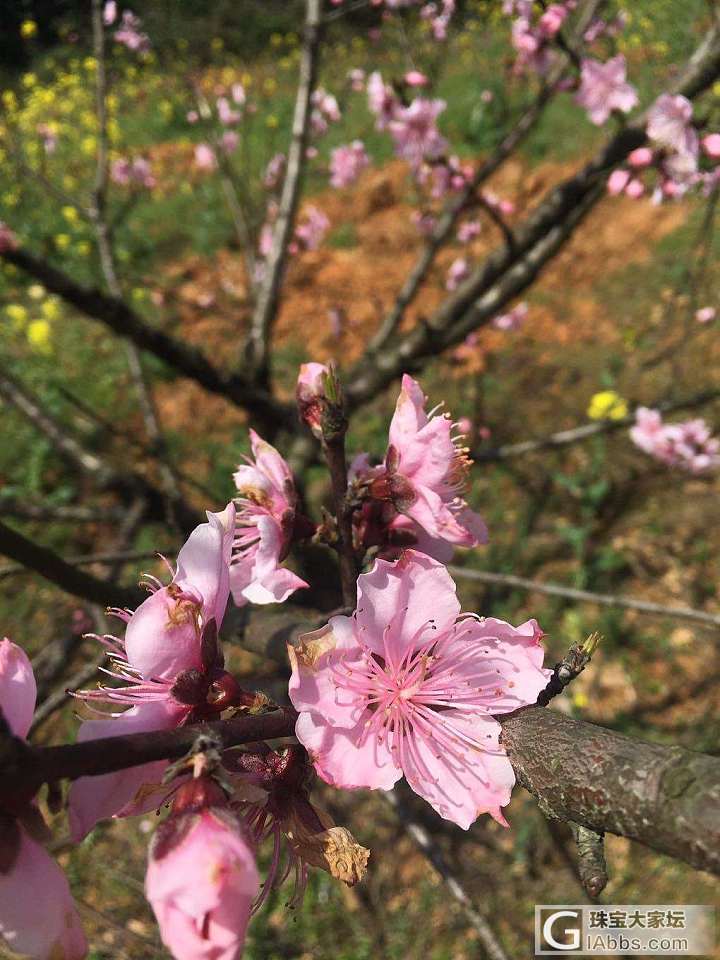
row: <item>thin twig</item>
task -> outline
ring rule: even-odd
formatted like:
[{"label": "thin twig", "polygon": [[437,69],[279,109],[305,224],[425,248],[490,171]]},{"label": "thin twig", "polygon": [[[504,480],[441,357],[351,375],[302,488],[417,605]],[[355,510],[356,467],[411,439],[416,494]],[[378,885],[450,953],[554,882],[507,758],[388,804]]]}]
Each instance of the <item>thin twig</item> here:
[{"label": "thin twig", "polygon": [[295,220],[305,166],[311,110],[311,98],[318,70],[321,33],[322,0],[306,0],[306,8],[303,47],[300,61],[298,87],[292,126],[292,138],[287,157],[287,165],[270,252],[264,265],[265,272],[260,287],[245,352],[258,383],[265,383],[267,379],[269,344],[272,325],[277,311],[280,288]]},{"label": "thin twig", "polygon": [[685,607],[671,607],[647,601],[638,600],[610,594],[603,594],[567,587],[560,584],[537,581],[513,575],[448,566],[448,571],[457,579],[463,579],[512,587],[533,592],[611,607],[630,609],[646,614],[691,621],[711,627],[720,627],[720,614],[713,614]]},{"label": "thin twig", "polygon": [[[74,567],[81,567],[99,563],[110,563],[123,564],[140,560],[157,559],[159,555],[170,556],[164,551],[138,551],[129,550],[125,551],[112,551],[81,555],[64,558],[64,562]],[[0,580],[12,576],[25,573],[34,572],[25,566],[12,564],[7,566],[0,567]]]},{"label": "thin twig", "polygon": [[[636,421],[633,414],[614,420],[604,420],[585,424],[566,430],[561,431],[536,439],[509,444],[494,448],[473,450],[472,456],[475,461],[483,463],[504,460],[542,450],[558,448],[587,440],[593,437],[626,429]],[[720,389],[710,389],[690,397],[679,400],[660,400],[652,406],[664,414],[681,410],[697,408],[720,398]]]},{"label": "thin twig", "polygon": [[486,918],[469,896],[455,874],[448,865],[441,850],[425,828],[411,817],[395,791],[389,791],[382,796],[393,809],[403,827],[433,866],[447,887],[451,895],[459,904],[465,916],[479,937],[485,954],[491,960],[508,960],[507,956]]}]

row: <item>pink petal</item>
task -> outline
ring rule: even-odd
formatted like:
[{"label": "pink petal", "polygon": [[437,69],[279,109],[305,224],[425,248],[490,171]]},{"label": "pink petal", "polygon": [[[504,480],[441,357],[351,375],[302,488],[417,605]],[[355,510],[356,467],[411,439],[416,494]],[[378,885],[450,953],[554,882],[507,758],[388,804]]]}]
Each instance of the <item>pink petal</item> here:
[{"label": "pink petal", "polygon": [[177,572],[173,580],[180,588],[190,590],[203,598],[203,613],[206,620],[215,618],[219,629],[223,618],[229,594],[228,568],[235,527],[235,506],[231,501],[221,513],[207,513],[208,523],[197,526],[177,555]]},{"label": "pink petal", "polygon": [[389,429],[389,443],[400,450],[406,438],[412,438],[429,421],[424,409],[425,397],[418,382],[405,373],[402,379],[401,391],[396,404],[396,408]]},{"label": "pink petal", "polygon": [[354,727],[347,729],[329,726],[319,714],[301,713],[296,724],[296,736],[308,751],[319,776],[331,785],[348,789],[361,788],[390,790],[402,776],[402,772],[393,759],[386,741],[380,744],[377,737],[369,737],[359,746],[364,729],[364,719]]},{"label": "pink petal", "polygon": [[82,960],[87,954],[87,944],[65,876],[57,864],[42,847],[21,830],[21,844],[17,859],[8,874],[0,874],[0,939],[13,951],[36,960]]},{"label": "pink petal", "polygon": [[342,670],[361,662],[358,656],[360,652],[355,636],[355,622],[351,617],[337,616],[330,619],[329,623],[321,629],[301,636],[296,647],[288,646],[292,670],[289,686],[289,697],[294,707],[299,711],[318,712],[330,725],[348,728],[354,726],[365,711],[364,704],[358,708],[357,699],[349,691],[338,687],[333,671],[333,667],[343,664]]},{"label": "pink petal", "polygon": [[0,708],[14,735],[25,739],[30,727],[35,707],[37,688],[30,660],[22,648],[6,638],[0,641]]},{"label": "pink petal", "polygon": [[461,546],[474,546],[476,542],[472,534],[459,523],[456,516],[435,491],[423,485],[415,485],[414,490],[416,496],[414,502],[403,511],[419,524],[433,537],[441,538]]},{"label": "pink petal", "polygon": [[396,564],[378,558],[370,572],[359,576],[356,621],[359,637],[378,655],[385,656],[384,632],[390,626],[387,638],[394,656],[401,657],[407,650],[418,648],[430,638],[430,629],[420,630],[432,621],[438,635],[452,626],[460,612],[455,585],[444,565],[417,551],[407,550]]},{"label": "pink petal", "polygon": [[482,813],[490,813],[500,824],[507,825],[500,808],[509,802],[515,776],[509,760],[498,744],[501,726],[494,718],[447,709],[441,716],[453,727],[483,745],[476,748],[458,742],[456,751],[436,744],[425,736],[412,736],[412,743],[403,748],[403,771],[410,786],[421,796],[444,818],[467,830]]},{"label": "pink petal", "polygon": [[[166,761],[157,761],[113,773],[78,779],[72,784],[69,795],[69,821],[73,840],[78,841],[88,834],[99,820],[119,815],[138,814],[158,806],[156,795],[141,789],[148,784],[158,784],[167,765]],[[120,715],[107,720],[83,721],[78,733],[78,742],[133,733],[170,729],[180,724],[187,713],[187,708],[168,702],[156,701],[132,707]]]},{"label": "pink petal", "polygon": [[125,637],[125,648],[128,662],[147,679],[172,679],[184,670],[201,667],[200,639],[192,609],[185,609],[178,614],[176,601],[170,597],[166,587],[156,591],[139,606],[128,622]]},{"label": "pink petal", "polygon": [[252,428],[250,432],[251,445],[257,468],[263,473],[270,478],[277,489],[281,492],[288,481],[292,484],[292,474],[286,462],[274,447],[262,439]]}]

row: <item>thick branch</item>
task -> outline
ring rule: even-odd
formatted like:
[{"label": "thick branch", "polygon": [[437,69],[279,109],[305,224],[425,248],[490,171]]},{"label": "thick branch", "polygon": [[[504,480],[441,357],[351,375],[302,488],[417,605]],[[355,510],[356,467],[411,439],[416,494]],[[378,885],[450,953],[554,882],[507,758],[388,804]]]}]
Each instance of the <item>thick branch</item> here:
[{"label": "thick branch", "polygon": [[259,291],[246,350],[246,354],[258,382],[262,383],[267,379],[268,351],[272,324],[277,311],[280,288],[282,282],[288,247],[292,234],[305,164],[311,108],[311,97],[317,74],[321,33],[321,0],[306,0],[306,9],[303,47],[300,61],[298,87],[292,126],[292,139],[288,152],[286,173],[273,234],[272,246],[265,265],[265,272]]},{"label": "thick branch", "polygon": [[56,294],[87,316],[103,323],[118,335],[132,342],[141,349],[149,352],[181,374],[198,383],[208,391],[219,395],[260,418],[279,424],[294,424],[293,411],[272,398],[268,393],[254,386],[238,375],[228,375],[213,366],[201,351],[148,324],[122,300],[82,286],[47,262],[21,248],[0,251],[0,256],[39,281],[49,291]]},{"label": "thick branch", "polygon": [[539,707],[528,707],[499,719],[503,728],[502,743],[508,753],[519,782],[535,796],[545,814],[563,820],[572,821],[598,833],[609,832],[632,838],[659,852],[684,860],[697,868],[720,874],[720,759],[680,748],[649,743]]},{"label": "thick branch", "polygon": [[68,563],[51,550],[33,542],[0,521],[0,553],[31,569],[66,592],[92,603],[104,606],[123,607],[135,607],[145,599],[145,594],[137,588],[130,588],[97,578],[80,570]]}]

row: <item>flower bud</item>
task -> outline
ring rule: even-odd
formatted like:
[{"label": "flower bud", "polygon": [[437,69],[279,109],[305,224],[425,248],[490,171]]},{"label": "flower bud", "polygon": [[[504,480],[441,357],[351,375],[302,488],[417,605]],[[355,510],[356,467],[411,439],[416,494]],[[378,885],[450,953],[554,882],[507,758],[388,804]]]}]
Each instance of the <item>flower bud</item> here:
[{"label": "flower bud", "polygon": [[157,832],[150,847],[146,883],[146,895],[155,913],[163,942],[177,960],[236,960],[242,949],[252,904],[259,890],[259,878],[253,852],[240,823],[228,810],[214,804],[208,791],[221,790],[207,778],[200,778],[196,783],[184,785],[181,812],[177,813],[177,798],[173,813]]},{"label": "flower bud", "polygon": [[325,390],[325,379],[328,374],[328,367],[323,364],[312,362],[301,365],[297,383],[296,396],[300,417],[310,428],[314,436],[320,439],[322,435],[322,417],[326,399]]}]

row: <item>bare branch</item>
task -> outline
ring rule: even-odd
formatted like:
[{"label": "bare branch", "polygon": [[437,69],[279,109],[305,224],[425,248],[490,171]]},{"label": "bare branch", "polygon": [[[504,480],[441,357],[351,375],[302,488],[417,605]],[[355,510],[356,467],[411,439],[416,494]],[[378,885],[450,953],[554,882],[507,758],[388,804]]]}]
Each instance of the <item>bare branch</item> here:
[{"label": "bare branch", "polygon": [[82,572],[76,567],[70,564],[48,548],[38,545],[0,521],[0,553],[34,571],[66,592],[92,603],[120,608],[137,606],[145,597],[144,593],[137,588],[128,588],[93,576]]},{"label": "bare branch", "polygon": [[647,601],[637,600],[616,595],[596,593],[564,586],[560,584],[541,582],[513,575],[448,566],[448,569],[454,578],[501,585],[528,591],[611,607],[635,610],[641,613],[690,621],[711,627],[720,627],[720,615],[683,607],[671,607]]},{"label": "bare branch", "polygon": [[[540,438],[488,449],[473,451],[473,459],[478,462],[493,462],[507,459],[546,449],[553,449],[584,441],[593,437],[626,429],[636,421],[633,414],[616,420],[606,420],[583,424],[577,427],[557,432]],[[660,400],[650,406],[665,413],[697,408],[720,398],[720,389],[711,389],[681,400]]]},{"label": "bare branch", "polygon": [[196,382],[210,392],[221,396],[238,407],[246,409],[260,419],[279,426],[294,424],[294,409],[282,404],[241,376],[227,374],[214,366],[201,351],[150,325],[122,300],[82,286],[47,262],[19,247],[12,250],[0,250],[0,257],[37,279],[49,291],[56,294],[85,315],[104,324],[118,335],[133,342],[142,350],[146,350],[181,374]]},{"label": "bare branch", "polygon": [[306,0],[304,39],[300,63],[298,87],[292,127],[292,140],[288,152],[287,165],[270,252],[265,263],[265,272],[258,294],[258,298],[246,347],[246,356],[259,383],[267,382],[268,351],[271,328],[277,311],[280,289],[287,257],[287,249],[292,235],[305,163],[311,107],[311,97],[317,74],[321,33],[321,0]]}]

